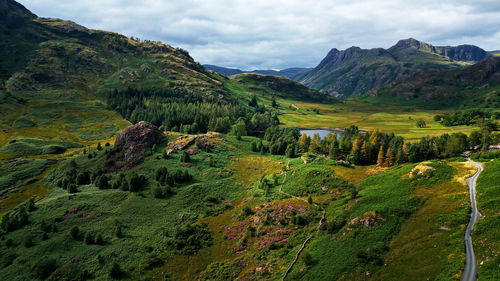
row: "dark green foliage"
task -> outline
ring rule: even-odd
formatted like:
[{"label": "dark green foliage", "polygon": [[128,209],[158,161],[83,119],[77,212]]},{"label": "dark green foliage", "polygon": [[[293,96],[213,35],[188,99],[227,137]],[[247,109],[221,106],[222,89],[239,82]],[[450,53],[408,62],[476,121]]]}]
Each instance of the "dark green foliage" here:
[{"label": "dark green foliage", "polygon": [[90,179],[90,173],[88,171],[84,171],[79,173],[78,174],[76,178],[76,184],[79,185],[85,185],[90,184],[91,180]]},{"label": "dark green foliage", "polygon": [[489,119],[498,119],[496,114],[492,114],[491,112],[478,109],[471,109],[467,110],[463,110],[455,111],[452,113],[447,113],[440,115],[434,116],[434,120],[440,123],[445,126],[471,125],[475,124],[478,122],[483,121]]},{"label": "dark green foliage", "polygon": [[68,186],[68,188],[67,188],[69,193],[76,193],[78,192],[78,188],[76,184],[72,183],[71,182]]},{"label": "dark green foliage", "polygon": [[94,237],[92,233],[91,232],[87,232],[85,235],[84,241],[87,245],[94,244]]},{"label": "dark green foliage", "polygon": [[244,206],[242,210],[242,212],[244,216],[248,216],[252,214],[252,210],[251,207],[247,206]]},{"label": "dark green foliage", "polygon": [[2,219],[0,223],[0,229],[4,232],[10,232],[23,227],[29,223],[29,219],[28,214],[24,205],[21,205],[18,210],[13,212],[7,213],[6,214],[2,216]]},{"label": "dark green foliage", "polygon": [[416,122],[416,126],[419,128],[425,128],[427,126],[425,121],[421,119]]},{"label": "dark green foliage", "polygon": [[128,179],[128,183],[129,191],[132,192],[136,192],[140,190],[143,186],[145,181],[146,181],[145,177],[142,175],[139,176],[135,171],[134,171],[130,173]]},{"label": "dark green foliage", "polygon": [[30,233],[26,235],[23,239],[23,246],[27,248],[34,246],[33,237]]},{"label": "dark green foliage", "polygon": [[11,265],[17,257],[17,255],[13,252],[9,251],[2,256],[1,261],[0,259],[1,264],[0,264],[2,268],[6,267]]},{"label": "dark green foliage", "polygon": [[113,263],[110,269],[109,276],[113,279],[119,279],[122,275],[122,271],[118,263],[114,262]]},{"label": "dark green foliage", "polygon": [[39,261],[34,267],[32,270],[34,276],[40,279],[45,279],[51,275],[57,268],[57,263],[55,259],[45,257]]},{"label": "dark green foliage", "polygon": [[301,258],[302,260],[306,266],[310,266],[314,264],[314,260],[310,254],[309,252],[303,252]]},{"label": "dark green foliage", "polygon": [[164,263],[164,261],[153,254],[147,254],[144,258],[141,265],[143,270],[150,270],[157,267],[162,266]]},{"label": "dark green foliage", "polygon": [[102,150],[102,147],[100,141],[97,145],[97,150],[100,150],[98,151]]},{"label": "dark green foliage", "polygon": [[99,189],[108,189],[112,186],[110,186],[108,177],[106,175],[102,175],[98,177],[97,182],[96,184]]},{"label": "dark green foliage", "polygon": [[297,149],[296,144],[297,143],[293,143],[288,145],[286,150],[285,153],[288,158],[294,158],[296,157],[296,153],[295,153]]},{"label": "dark green foliage", "polygon": [[80,231],[78,226],[73,226],[70,230],[70,235],[73,239],[78,240],[80,236]]},{"label": "dark green foliage", "polygon": [[175,232],[174,237],[169,240],[167,244],[180,253],[188,255],[192,255],[197,253],[200,249],[211,246],[213,242],[211,234],[206,224],[202,223],[195,223],[191,224],[185,224],[179,227]]},{"label": "dark green foliage", "polygon": [[277,155],[285,155],[287,150],[290,145],[289,153],[292,153],[291,149],[295,150],[296,145],[299,138],[299,130],[295,128],[280,128],[277,126],[272,126],[267,129],[264,138],[266,140],[269,142],[269,153]]},{"label": "dark green foliage", "polygon": [[188,163],[190,160],[190,154],[188,152],[184,150],[184,152],[183,150],[180,158],[180,161],[184,163]]}]

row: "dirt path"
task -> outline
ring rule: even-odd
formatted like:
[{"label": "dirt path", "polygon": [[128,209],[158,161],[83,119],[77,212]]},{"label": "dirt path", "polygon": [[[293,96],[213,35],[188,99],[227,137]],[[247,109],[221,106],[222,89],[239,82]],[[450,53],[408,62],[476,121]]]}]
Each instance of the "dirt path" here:
[{"label": "dirt path", "polygon": [[[283,276],[281,280],[284,281],[290,272],[297,261],[301,253],[304,249],[306,245],[313,237],[315,233],[314,231],[312,234],[308,236],[302,244],[300,249],[297,252],[294,259]],[[279,192],[283,194],[291,197],[295,199],[301,200],[305,202],[309,202],[306,199],[292,195],[283,191],[282,188],[286,180],[287,174],[289,167],[289,161],[287,164],[287,169],[285,172],[284,177],[279,189]],[[321,207],[322,213],[322,216],[317,227],[316,228],[316,232],[317,232],[323,223],[325,218],[326,213],[325,209]],[[317,206],[315,207],[320,207],[317,203],[312,203],[312,205]]]}]

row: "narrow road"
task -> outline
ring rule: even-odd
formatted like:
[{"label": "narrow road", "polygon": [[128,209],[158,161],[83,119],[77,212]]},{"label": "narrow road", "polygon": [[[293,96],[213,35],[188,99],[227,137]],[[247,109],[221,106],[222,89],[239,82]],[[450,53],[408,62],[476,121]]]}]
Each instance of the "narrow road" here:
[{"label": "narrow road", "polygon": [[473,248],[471,235],[476,222],[481,216],[477,208],[476,199],[476,182],[478,177],[483,170],[481,164],[473,161],[469,158],[466,159],[478,168],[477,172],[471,177],[465,180],[469,188],[469,192],[471,204],[471,211],[470,220],[467,226],[465,234],[465,250],[466,256],[465,267],[460,281],[477,281],[477,268],[476,259]]},{"label": "narrow road", "polygon": [[[284,281],[290,272],[297,261],[301,253],[304,249],[306,245],[313,237],[315,233],[311,233],[305,240],[297,252],[294,259],[286,271],[281,280]],[[283,194],[302,201],[308,202],[306,199],[295,196],[285,192],[282,189],[285,182],[286,181],[287,173],[289,169],[289,162],[290,164],[289,160],[287,164],[287,169],[285,172],[284,177],[279,189],[279,192]],[[317,227],[315,228],[317,232],[320,228],[325,219],[326,211],[326,210],[315,203],[312,203],[312,205],[316,206],[321,208],[322,212],[322,216]]]}]

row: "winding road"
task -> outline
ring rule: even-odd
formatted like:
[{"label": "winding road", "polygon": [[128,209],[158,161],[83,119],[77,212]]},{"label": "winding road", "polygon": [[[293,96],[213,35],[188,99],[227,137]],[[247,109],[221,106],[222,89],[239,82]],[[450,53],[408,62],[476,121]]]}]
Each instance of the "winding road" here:
[{"label": "winding road", "polygon": [[469,190],[471,205],[471,211],[470,220],[467,226],[465,234],[465,250],[466,256],[465,267],[460,281],[473,281],[477,280],[477,268],[476,259],[473,248],[471,235],[476,222],[481,216],[477,208],[476,199],[476,181],[483,169],[480,163],[472,161],[469,157],[466,159],[478,168],[477,172],[471,177],[466,180]]}]

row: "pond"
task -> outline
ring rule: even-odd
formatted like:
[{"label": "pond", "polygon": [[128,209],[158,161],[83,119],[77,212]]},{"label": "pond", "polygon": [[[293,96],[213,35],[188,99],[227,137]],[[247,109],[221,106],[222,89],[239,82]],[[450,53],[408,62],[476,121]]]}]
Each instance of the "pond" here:
[{"label": "pond", "polygon": [[328,134],[333,133],[335,133],[338,140],[340,137],[342,131],[341,130],[327,129],[304,129],[299,131],[301,136],[304,132],[307,136],[312,137],[313,137],[314,134],[319,134],[319,135],[321,139],[325,138]]}]

